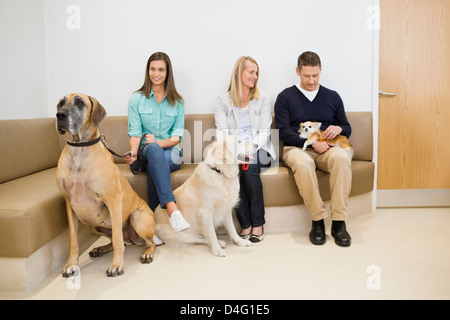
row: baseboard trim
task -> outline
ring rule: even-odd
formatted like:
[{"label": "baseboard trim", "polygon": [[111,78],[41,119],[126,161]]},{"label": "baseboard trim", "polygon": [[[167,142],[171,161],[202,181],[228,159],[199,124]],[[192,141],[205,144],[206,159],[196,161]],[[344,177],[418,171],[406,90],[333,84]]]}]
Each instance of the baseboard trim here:
[{"label": "baseboard trim", "polygon": [[450,189],[402,189],[400,190],[377,190],[377,208],[403,207],[450,207]]}]

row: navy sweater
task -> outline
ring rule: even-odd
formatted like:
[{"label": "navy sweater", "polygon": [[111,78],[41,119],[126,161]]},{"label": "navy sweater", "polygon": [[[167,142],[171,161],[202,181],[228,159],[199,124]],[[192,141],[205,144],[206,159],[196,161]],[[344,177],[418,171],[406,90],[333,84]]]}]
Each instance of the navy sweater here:
[{"label": "navy sweater", "polygon": [[325,130],[328,126],[333,125],[339,126],[343,129],[341,134],[350,138],[351,128],[346,116],[342,100],[337,92],[328,89],[321,85],[315,99],[311,102],[295,85],[286,89],[279,94],[274,107],[276,128],[279,129],[279,136],[285,146],[291,146],[302,147],[306,140],[299,137],[298,131],[300,127],[300,122],[310,121],[322,123],[321,130]]}]

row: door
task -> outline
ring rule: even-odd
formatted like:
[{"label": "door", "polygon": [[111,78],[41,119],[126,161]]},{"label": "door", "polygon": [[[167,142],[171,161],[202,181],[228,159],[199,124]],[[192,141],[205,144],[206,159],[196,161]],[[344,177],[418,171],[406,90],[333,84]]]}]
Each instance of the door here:
[{"label": "door", "polygon": [[380,76],[379,87],[382,91],[397,94],[394,96],[386,95],[380,96],[379,105],[378,170],[377,189],[443,189],[450,188],[450,0],[380,0]]}]

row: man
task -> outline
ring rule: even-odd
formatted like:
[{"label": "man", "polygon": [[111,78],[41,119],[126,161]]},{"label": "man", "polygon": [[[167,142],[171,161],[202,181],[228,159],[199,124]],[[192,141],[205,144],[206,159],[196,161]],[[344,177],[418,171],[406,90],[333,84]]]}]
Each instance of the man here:
[{"label": "man", "polygon": [[351,238],[346,229],[348,197],[351,189],[352,170],[351,165],[351,154],[345,150],[323,141],[318,141],[304,151],[302,149],[305,139],[300,138],[298,131],[301,123],[307,121],[321,122],[325,139],[332,139],[340,134],[349,137],[351,133],[351,128],[346,116],[343,103],[338,93],[328,89],[319,84],[321,69],[321,59],[315,52],[304,52],[298,57],[297,73],[300,77],[300,83],[286,89],[278,95],[275,105],[275,123],[279,133],[280,139],[284,142],[283,161],[292,169],[297,186],[312,219],[312,226],[309,236],[311,242],[316,245],[322,245],[326,242],[324,219],[327,215],[324,203],[320,196],[316,172],[316,167],[323,171],[330,173],[331,203],[331,216],[332,220],[331,233],[337,245],[342,246],[350,246]]}]

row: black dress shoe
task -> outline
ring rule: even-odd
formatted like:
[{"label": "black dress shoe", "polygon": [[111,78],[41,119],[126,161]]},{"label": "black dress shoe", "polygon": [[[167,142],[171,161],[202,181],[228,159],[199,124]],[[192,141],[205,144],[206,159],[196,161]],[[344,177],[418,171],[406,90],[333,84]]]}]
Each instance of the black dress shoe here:
[{"label": "black dress shoe", "polygon": [[345,221],[332,221],[331,231],[331,235],[334,237],[335,241],[336,244],[340,246],[347,247],[351,245],[351,237],[347,231]]},{"label": "black dress shoe", "polygon": [[315,245],[323,245],[326,241],[325,230],[324,219],[317,221],[312,221],[312,226],[311,230],[309,234],[310,241]]}]

